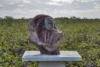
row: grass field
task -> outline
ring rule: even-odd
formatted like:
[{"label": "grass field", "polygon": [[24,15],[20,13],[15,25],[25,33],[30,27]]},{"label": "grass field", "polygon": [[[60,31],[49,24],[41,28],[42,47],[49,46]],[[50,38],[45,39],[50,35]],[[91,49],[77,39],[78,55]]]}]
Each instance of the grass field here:
[{"label": "grass field", "polygon": [[[65,51],[74,50],[79,52],[79,53],[82,57],[82,62],[66,62],[66,66],[71,67],[100,67],[100,20],[98,19],[89,19],[67,18],[56,18],[55,21],[56,26],[62,31],[64,35],[63,42],[61,46],[61,50],[67,50]],[[7,17],[4,19],[0,18],[0,67],[24,67],[25,64],[22,62],[21,58],[23,54],[26,50],[38,50],[33,44],[29,43],[28,38],[29,38],[29,34],[28,25],[27,25],[30,20],[31,19],[15,19]],[[37,67],[37,62],[29,62],[29,66],[32,67]]]}]

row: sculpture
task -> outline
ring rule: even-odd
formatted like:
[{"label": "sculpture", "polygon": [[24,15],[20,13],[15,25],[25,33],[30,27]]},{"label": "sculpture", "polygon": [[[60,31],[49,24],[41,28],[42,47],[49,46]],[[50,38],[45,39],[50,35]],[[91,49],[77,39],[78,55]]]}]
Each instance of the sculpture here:
[{"label": "sculpture", "polygon": [[57,29],[54,24],[54,19],[50,16],[41,14],[36,16],[29,22],[28,26],[30,31],[29,41],[35,45],[37,48],[38,46],[38,50],[39,49],[41,54],[46,54],[55,55],[60,54],[60,48],[62,40],[63,35],[62,32]]}]

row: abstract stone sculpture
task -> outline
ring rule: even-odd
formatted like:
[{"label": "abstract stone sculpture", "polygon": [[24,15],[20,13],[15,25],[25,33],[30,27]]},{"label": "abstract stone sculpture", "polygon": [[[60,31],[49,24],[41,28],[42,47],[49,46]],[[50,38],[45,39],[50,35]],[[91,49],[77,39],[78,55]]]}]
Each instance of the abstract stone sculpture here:
[{"label": "abstract stone sculpture", "polygon": [[54,23],[54,19],[51,17],[50,16],[41,14],[42,15],[38,15],[33,18],[29,23],[28,25],[30,32],[29,41],[35,45],[37,48],[38,46],[38,50],[39,49],[41,54],[46,54],[55,55],[60,54],[60,48],[62,40],[63,35],[62,32],[61,32],[55,27]]}]

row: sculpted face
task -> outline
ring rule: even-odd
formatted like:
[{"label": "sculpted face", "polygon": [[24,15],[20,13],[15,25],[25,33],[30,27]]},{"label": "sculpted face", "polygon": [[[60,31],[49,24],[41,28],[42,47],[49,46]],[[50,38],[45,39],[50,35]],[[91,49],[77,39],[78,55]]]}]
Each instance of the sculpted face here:
[{"label": "sculpted face", "polygon": [[54,28],[54,20],[50,18],[45,18],[45,28],[48,30],[53,30]]}]

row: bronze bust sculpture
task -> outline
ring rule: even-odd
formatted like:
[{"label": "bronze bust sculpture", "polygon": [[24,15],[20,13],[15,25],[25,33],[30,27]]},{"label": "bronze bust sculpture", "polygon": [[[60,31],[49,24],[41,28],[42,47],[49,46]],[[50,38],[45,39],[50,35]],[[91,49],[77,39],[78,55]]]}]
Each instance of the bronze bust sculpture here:
[{"label": "bronze bust sculpture", "polygon": [[63,35],[62,32],[61,32],[55,27],[54,23],[54,19],[50,16],[41,14],[42,15],[38,15],[33,18],[29,23],[28,25],[30,32],[29,41],[35,45],[36,46],[37,46],[40,51],[41,54],[46,54],[55,55],[60,54],[60,47],[62,40]]}]

